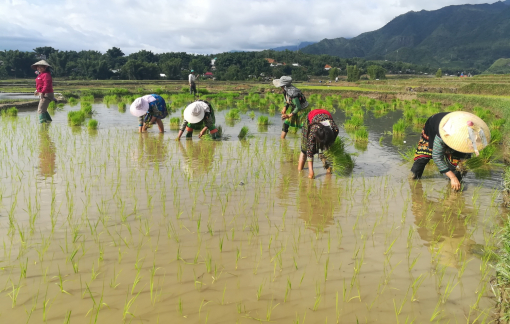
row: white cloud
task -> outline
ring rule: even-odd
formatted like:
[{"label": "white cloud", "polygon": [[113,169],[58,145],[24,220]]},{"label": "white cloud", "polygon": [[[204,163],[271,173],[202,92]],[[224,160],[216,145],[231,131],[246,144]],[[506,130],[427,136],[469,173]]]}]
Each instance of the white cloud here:
[{"label": "white cloud", "polygon": [[[297,43],[301,41],[316,41],[326,38],[351,37],[380,28],[396,16],[412,10],[434,10],[448,5],[463,4],[463,0],[314,0],[297,0],[293,1],[275,0],[197,0],[193,1],[157,0],[68,0],[46,1],[0,0],[0,49],[11,49],[30,50],[39,46],[50,46],[63,50],[98,50],[103,52],[114,46],[119,47],[126,53],[136,52],[142,48],[156,52],[176,52],[215,53],[233,50],[256,50]],[[469,3],[486,3],[487,1],[473,0]]]}]

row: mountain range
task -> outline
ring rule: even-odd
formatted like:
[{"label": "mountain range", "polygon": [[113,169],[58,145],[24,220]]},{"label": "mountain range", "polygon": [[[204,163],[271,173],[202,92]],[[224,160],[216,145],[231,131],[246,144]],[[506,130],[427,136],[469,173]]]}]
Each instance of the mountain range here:
[{"label": "mountain range", "polygon": [[315,42],[301,42],[300,44],[296,45],[292,45],[276,47],[277,48],[271,48],[271,50],[278,51],[283,51],[288,50],[293,51],[300,50],[305,47],[317,43]]},{"label": "mountain range", "polygon": [[510,0],[489,4],[467,5],[454,5],[431,11],[424,10],[417,12],[412,11],[397,17],[378,30],[364,33],[356,37],[349,39],[344,38],[326,39],[300,49],[303,53],[316,54],[327,54],[347,58],[358,57],[374,60],[382,60],[401,61],[434,67],[469,69],[484,71],[500,58],[510,58]]}]

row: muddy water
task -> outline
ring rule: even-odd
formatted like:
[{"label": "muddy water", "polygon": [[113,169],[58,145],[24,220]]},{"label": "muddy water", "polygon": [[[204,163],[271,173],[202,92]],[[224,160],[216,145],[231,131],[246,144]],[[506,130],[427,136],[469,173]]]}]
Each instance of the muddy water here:
[{"label": "muddy water", "polygon": [[[21,112],[17,121],[3,120],[0,126],[0,179],[0,231],[3,237],[0,278],[1,295],[0,314],[1,322],[61,323],[69,318],[71,323],[119,323],[124,320],[145,323],[224,323],[264,321],[291,323],[334,323],[457,322],[489,320],[494,303],[489,282],[493,273],[486,250],[494,247],[502,210],[497,192],[501,170],[494,169],[483,178],[468,174],[466,191],[450,194],[446,181],[431,168],[421,182],[406,179],[410,165],[402,162],[398,152],[417,141],[417,132],[398,140],[384,134],[401,115],[397,111],[378,119],[367,117],[370,141],[366,148],[356,149],[351,142],[348,149],[356,155],[356,168],[347,176],[327,176],[317,163],[315,181],[296,171],[300,135],[290,135],[286,141],[279,141],[280,123],[275,116],[267,129],[259,129],[246,114],[232,127],[225,127],[222,111],[216,117],[231,139],[219,142],[175,140],[176,129],[159,136],[154,129],[143,135],[136,133],[137,120],[129,114],[96,103],[98,131],[69,127],[65,119],[70,106],[54,114],[52,126],[40,128],[34,112]],[[247,141],[237,141],[236,133],[247,124],[255,136]],[[340,111],[334,115],[340,125],[345,118]]]}]

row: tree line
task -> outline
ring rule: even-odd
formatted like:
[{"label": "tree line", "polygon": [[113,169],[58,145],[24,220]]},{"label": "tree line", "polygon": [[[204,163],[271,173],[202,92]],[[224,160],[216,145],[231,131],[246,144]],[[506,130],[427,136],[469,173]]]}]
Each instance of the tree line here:
[{"label": "tree line", "polygon": [[[162,74],[167,80],[186,80],[191,68],[200,75],[210,71],[217,80],[238,80],[263,79],[267,77],[279,78],[283,75],[290,75],[296,80],[307,80],[310,76],[323,77],[334,77],[340,75],[347,75],[347,66],[356,66],[359,74],[376,75],[372,72],[377,70],[377,76],[382,78],[382,71],[394,73],[410,74],[419,73],[431,73],[430,69],[426,67],[403,62],[369,61],[359,58],[346,59],[328,55],[307,54],[297,51],[279,51],[267,50],[256,52],[231,52],[207,55],[198,55],[181,52],[159,53],[143,50],[127,55],[119,48],[113,47],[104,53],[92,50],[82,51],[63,51],[48,47],[38,47],[31,51],[12,50],[0,51],[0,78],[29,78],[34,77],[34,71],[29,67],[43,56],[53,66],[52,72],[55,77],[74,79],[94,79],[105,80],[112,79],[135,80],[160,79]],[[334,73],[325,69],[326,65],[332,66]],[[273,67],[269,62],[268,58],[274,60]]]}]

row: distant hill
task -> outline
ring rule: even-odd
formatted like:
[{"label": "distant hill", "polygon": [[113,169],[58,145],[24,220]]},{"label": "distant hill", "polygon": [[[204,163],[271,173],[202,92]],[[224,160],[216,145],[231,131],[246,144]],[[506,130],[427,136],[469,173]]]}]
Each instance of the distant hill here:
[{"label": "distant hill", "polygon": [[284,51],[286,50],[295,51],[299,49],[300,50],[305,47],[311,45],[315,44],[317,42],[302,42],[298,45],[281,46],[279,47],[273,48],[270,50],[279,51]]},{"label": "distant hill", "polygon": [[509,74],[510,72],[510,59],[506,58],[502,58],[500,59],[499,59],[490,66],[484,73],[485,74]]},{"label": "distant hill", "polygon": [[434,11],[412,11],[397,17],[381,28],[375,31],[364,33],[356,37],[349,39],[344,38],[326,39],[303,48],[302,52],[313,54],[327,54],[346,58],[359,57],[374,60],[381,60],[402,61],[434,67],[440,67],[466,69],[474,68],[484,72],[496,60],[502,57],[510,57],[510,0],[493,4],[463,5],[450,6]]}]

